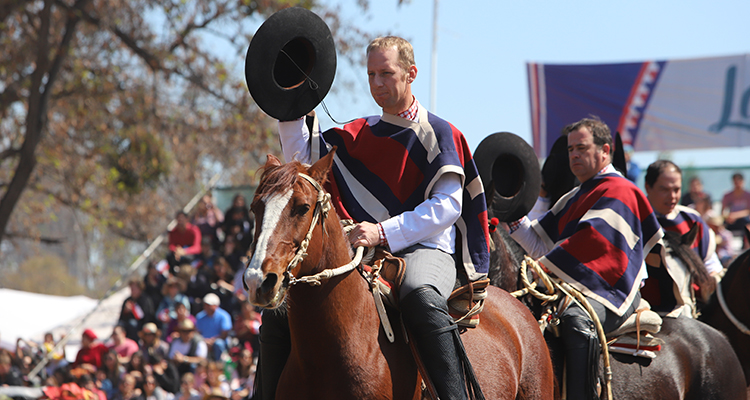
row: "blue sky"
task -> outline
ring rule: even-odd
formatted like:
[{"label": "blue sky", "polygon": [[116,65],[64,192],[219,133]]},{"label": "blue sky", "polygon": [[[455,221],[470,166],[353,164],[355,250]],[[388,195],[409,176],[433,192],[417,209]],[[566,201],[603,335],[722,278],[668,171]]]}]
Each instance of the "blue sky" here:
[{"label": "blue sky", "polygon": [[[651,59],[699,58],[750,53],[750,1],[650,1],[606,2],[584,1],[440,1],[438,11],[437,103],[430,106],[430,86],[433,8],[433,0],[414,0],[399,6],[396,0],[371,0],[370,10],[364,14],[357,12],[349,0],[323,0],[330,4],[340,6],[342,14],[350,21],[370,31],[397,35],[407,38],[414,46],[419,74],[412,88],[420,102],[462,130],[473,150],[486,135],[501,131],[513,132],[530,142],[531,132],[526,67],[527,62],[572,63],[630,62]],[[364,68],[352,71],[340,63],[336,79],[347,77],[355,79],[356,85],[351,91],[339,90],[328,95],[325,101],[333,117],[340,121],[381,112],[369,95]],[[750,165],[750,148],[673,152],[671,158],[682,166]],[[635,160],[644,167],[657,158],[657,152],[636,153]],[[335,126],[319,106],[323,128]]]}]

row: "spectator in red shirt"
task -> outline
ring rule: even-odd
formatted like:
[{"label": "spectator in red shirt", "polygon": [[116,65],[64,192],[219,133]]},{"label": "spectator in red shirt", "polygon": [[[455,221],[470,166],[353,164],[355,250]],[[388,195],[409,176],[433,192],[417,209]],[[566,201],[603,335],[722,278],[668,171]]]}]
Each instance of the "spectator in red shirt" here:
[{"label": "spectator in red shirt", "polygon": [[180,210],[176,215],[177,225],[170,231],[168,236],[169,252],[167,256],[167,260],[170,266],[170,272],[175,274],[179,265],[187,263],[191,263],[194,257],[201,253],[201,240],[202,236],[198,227],[189,222],[187,214]]},{"label": "spectator in red shirt", "polygon": [[72,366],[78,366],[84,364],[90,364],[98,369],[102,366],[102,361],[109,348],[97,340],[97,336],[91,329],[87,329],[82,333],[81,348],[77,354],[76,358]]}]

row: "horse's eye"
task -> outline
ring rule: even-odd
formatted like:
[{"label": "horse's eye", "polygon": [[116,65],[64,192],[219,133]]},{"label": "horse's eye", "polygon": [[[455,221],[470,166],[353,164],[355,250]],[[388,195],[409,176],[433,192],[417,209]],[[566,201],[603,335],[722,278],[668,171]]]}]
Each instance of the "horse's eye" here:
[{"label": "horse's eye", "polygon": [[295,215],[299,216],[303,216],[308,213],[308,212],[310,209],[310,205],[306,204],[302,204],[302,205],[297,206],[294,211]]}]

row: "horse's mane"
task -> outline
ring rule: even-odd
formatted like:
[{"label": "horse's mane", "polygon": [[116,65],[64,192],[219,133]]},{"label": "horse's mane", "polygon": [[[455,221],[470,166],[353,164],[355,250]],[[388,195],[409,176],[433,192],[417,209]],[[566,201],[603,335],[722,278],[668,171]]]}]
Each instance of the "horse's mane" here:
[{"label": "horse's mane", "polygon": [[286,164],[264,168],[256,194],[256,199],[265,200],[270,196],[292,186],[297,180],[299,171],[302,164],[297,161],[293,161]]},{"label": "horse's mane", "polygon": [[693,280],[701,289],[702,293],[707,294],[713,293],[716,288],[716,280],[711,277],[704,263],[690,245],[682,243],[682,236],[678,233],[669,231],[665,231],[665,242],[668,248],[674,253],[675,257],[683,261],[689,272]]}]

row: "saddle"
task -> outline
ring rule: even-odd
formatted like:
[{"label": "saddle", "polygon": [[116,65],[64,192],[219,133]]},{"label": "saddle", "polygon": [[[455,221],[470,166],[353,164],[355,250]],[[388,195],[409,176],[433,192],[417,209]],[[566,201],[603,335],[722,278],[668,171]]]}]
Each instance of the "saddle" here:
[{"label": "saddle", "polygon": [[661,330],[662,318],[655,312],[650,309],[650,304],[642,298],[638,307],[634,313],[618,328],[607,335],[607,343],[610,352],[625,354],[646,358],[655,358],[663,343],[663,340],[654,336]]},{"label": "saddle", "polygon": [[[402,258],[394,256],[383,247],[375,247],[373,251],[366,256],[362,263],[360,272],[369,284],[373,293],[374,299],[384,330],[391,341],[393,336],[385,309],[384,303],[395,309],[399,309],[398,302],[400,287],[403,281],[406,265]],[[487,287],[490,282],[489,278],[471,282],[465,277],[459,276],[454,289],[448,300],[449,312],[458,326],[469,328],[473,328],[479,325],[479,315],[483,309],[484,300],[487,296]]]}]

